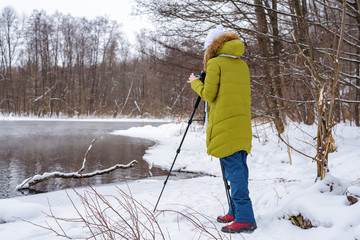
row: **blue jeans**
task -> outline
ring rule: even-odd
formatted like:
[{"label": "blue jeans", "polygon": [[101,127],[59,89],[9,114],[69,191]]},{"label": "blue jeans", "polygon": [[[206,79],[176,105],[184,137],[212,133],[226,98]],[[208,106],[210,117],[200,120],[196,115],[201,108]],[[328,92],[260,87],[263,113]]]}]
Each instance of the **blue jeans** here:
[{"label": "blue jeans", "polygon": [[248,223],[255,223],[254,213],[253,212],[252,203],[249,196],[248,183],[248,169],[246,161],[247,157],[246,151],[240,151],[228,156],[220,159],[220,160],[224,167],[226,179],[230,182],[231,190],[231,198],[235,213],[235,216],[232,209],[230,205],[228,214],[235,217],[235,222]]}]

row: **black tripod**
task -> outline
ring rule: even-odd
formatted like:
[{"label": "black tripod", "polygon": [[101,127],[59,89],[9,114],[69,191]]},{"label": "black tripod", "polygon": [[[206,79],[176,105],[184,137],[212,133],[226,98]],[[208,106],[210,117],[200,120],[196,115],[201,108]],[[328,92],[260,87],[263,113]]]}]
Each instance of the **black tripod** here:
[{"label": "black tripod", "polygon": [[162,195],[167,182],[173,168],[175,162],[179,153],[180,153],[182,144],[183,144],[185,137],[191,124],[193,120],[193,117],[195,113],[201,99],[201,97],[199,96],[194,107],[192,114],[188,122],[188,124],[178,149],[177,149],[175,157],[172,163],[171,167],[169,171],[166,179],[164,182],[164,184],[159,197],[156,204],[153,212],[155,212],[159,202]]},{"label": "black tripod", "polygon": [[226,193],[228,203],[229,207],[231,207],[232,212],[235,217],[235,211],[232,200],[231,201],[230,189],[230,185],[229,185],[227,180],[225,176],[225,170],[223,164],[220,159],[220,162],[222,174],[223,179]]},{"label": "black tripod", "polygon": [[[171,166],[168,174],[164,182],[164,184],[156,204],[154,209],[153,212],[155,212],[159,202],[164,190],[172,170],[178,155],[180,153],[181,149],[183,143],[187,133],[190,126],[193,121],[193,118],[201,100],[202,99],[199,95],[196,102],[192,113],[182,139],[178,148],[176,152],[176,154]],[[229,191],[230,187],[226,178],[225,177],[224,168],[221,162],[221,168],[227,197],[229,205],[234,210],[233,206],[232,205],[230,193]],[[205,72],[202,71],[198,76],[202,82],[204,82],[205,76]]]}]

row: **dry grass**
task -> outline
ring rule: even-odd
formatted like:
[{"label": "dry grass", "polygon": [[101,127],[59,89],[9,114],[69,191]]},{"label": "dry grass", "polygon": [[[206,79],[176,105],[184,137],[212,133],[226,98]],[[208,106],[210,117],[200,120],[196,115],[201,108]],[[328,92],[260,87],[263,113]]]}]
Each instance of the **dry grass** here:
[{"label": "dry grass", "polygon": [[[89,185],[87,190],[81,193],[73,188],[76,195],[71,197],[68,191],[66,192],[77,217],[68,218],[58,217],[54,213],[50,204],[48,213],[44,213],[46,217],[45,225],[37,224],[26,220],[22,220],[36,226],[52,232],[57,236],[69,239],[96,239],[105,240],[126,239],[137,240],[144,239],[148,240],[152,239],[156,240],[167,239],[171,239],[171,234],[178,234],[179,232],[172,233],[162,225],[168,220],[172,218],[175,214],[177,220],[174,223],[180,231],[185,221],[187,229],[190,226],[193,233],[192,239],[216,239],[218,240],[231,239],[231,235],[222,233],[216,225],[215,219],[186,206],[180,206],[184,209],[180,211],[172,210],[164,210],[153,212],[149,208],[139,201],[135,199],[129,189],[129,193],[117,188],[117,195],[102,195],[96,189]],[[69,225],[72,230],[69,234]],[[76,202],[80,199],[80,204]]]},{"label": "dry grass", "polygon": [[289,216],[290,219],[292,224],[299,227],[303,229],[309,229],[314,227],[309,219],[306,218],[300,214],[296,216]]}]

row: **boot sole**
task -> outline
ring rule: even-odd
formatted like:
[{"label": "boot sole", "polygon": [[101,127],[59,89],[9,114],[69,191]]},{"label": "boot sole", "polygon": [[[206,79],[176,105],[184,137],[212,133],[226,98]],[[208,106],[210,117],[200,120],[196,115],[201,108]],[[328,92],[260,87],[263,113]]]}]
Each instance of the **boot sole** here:
[{"label": "boot sole", "polygon": [[246,227],[243,227],[239,229],[234,230],[230,229],[221,229],[222,232],[227,233],[252,233],[257,227],[257,226],[255,223],[254,225]]}]

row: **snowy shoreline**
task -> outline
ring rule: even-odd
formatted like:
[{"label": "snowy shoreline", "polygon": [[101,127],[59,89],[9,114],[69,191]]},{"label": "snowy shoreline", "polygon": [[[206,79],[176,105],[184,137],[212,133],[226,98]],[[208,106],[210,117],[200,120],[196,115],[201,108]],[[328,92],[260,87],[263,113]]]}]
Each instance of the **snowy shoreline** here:
[{"label": "snowy shoreline", "polygon": [[16,116],[5,116],[0,114],[0,121],[73,121],[100,122],[161,122],[168,122],[172,121],[170,119],[144,118],[113,118],[103,117],[105,118],[97,117],[83,117],[79,118],[61,117],[36,117],[32,116],[28,117]]},{"label": "snowy shoreline", "polygon": [[[290,166],[287,148],[283,143],[279,142],[270,125],[266,124],[254,128],[253,150],[248,159],[250,174],[249,187],[257,222],[258,228],[253,234],[231,235],[231,239],[264,240],[315,239],[360,239],[360,203],[349,205],[344,193],[349,186],[356,187],[360,182],[360,151],[358,147],[360,140],[360,129],[340,123],[336,128],[335,140],[338,151],[329,155],[330,173],[327,179],[315,183],[316,164],[295,152],[291,152],[293,164]],[[62,239],[49,232],[13,217],[19,217],[41,225],[50,220],[41,212],[49,212],[48,200],[56,216],[67,218],[77,216],[64,190],[42,194],[0,200],[0,239],[45,239]],[[157,209],[169,209],[181,211],[188,207],[212,217],[216,227],[221,228],[221,224],[215,222],[215,218],[226,210],[226,199],[221,177],[206,176],[190,179],[170,179]],[[186,125],[170,123],[161,125],[157,127],[147,126],[115,131],[111,134],[125,135],[153,140],[157,143],[147,150],[144,159],[149,163],[169,169]],[[218,159],[212,158],[206,155],[205,132],[201,125],[192,125],[173,169],[205,172],[217,176],[221,176]],[[117,195],[117,187],[127,192],[129,187],[135,199],[152,209],[162,188],[164,179],[158,177],[122,183],[104,185],[94,187],[103,195]],[[167,213],[159,215],[159,223],[170,233],[171,239],[210,239],[199,235],[188,221],[174,214]],[[313,141],[310,133],[314,132],[314,127],[290,123],[285,132],[294,146],[312,156],[314,152],[310,145]],[[304,230],[292,225],[288,216],[301,214],[312,222],[315,228]],[[65,223],[63,227],[75,239],[86,238],[87,231],[78,224]],[[68,192],[76,204],[80,203],[71,189]],[[225,234],[222,239],[230,239],[230,236]],[[85,188],[80,188],[76,191],[85,191]],[[333,185],[331,190],[329,184]]]}]

